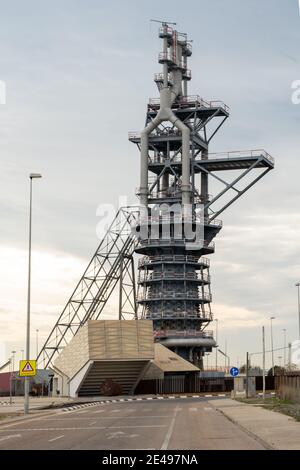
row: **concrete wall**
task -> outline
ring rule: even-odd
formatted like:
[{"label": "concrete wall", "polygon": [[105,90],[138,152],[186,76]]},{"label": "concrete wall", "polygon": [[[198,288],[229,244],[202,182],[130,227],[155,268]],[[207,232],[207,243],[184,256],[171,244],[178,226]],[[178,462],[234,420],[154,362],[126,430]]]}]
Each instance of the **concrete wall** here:
[{"label": "concrete wall", "polygon": [[137,321],[131,320],[90,320],[82,327],[60,354],[54,362],[54,368],[64,375],[70,380],[90,361],[125,360],[149,360],[154,358],[153,326],[151,321],[147,320],[141,320]]},{"label": "concrete wall", "polygon": [[69,378],[71,378],[88,362],[89,358],[89,352],[88,329],[88,323],[86,323],[78,332],[72,339],[68,345],[64,349],[57,358],[54,363],[54,367]]}]

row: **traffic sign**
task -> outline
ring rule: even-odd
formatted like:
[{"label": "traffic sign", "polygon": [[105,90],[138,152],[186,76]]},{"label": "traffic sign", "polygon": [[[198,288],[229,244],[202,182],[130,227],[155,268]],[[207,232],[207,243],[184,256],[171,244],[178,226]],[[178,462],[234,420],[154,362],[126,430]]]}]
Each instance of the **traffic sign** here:
[{"label": "traffic sign", "polygon": [[232,367],[230,370],[230,375],[234,377],[238,376],[239,374],[239,369],[236,367]]},{"label": "traffic sign", "polygon": [[20,362],[19,375],[24,377],[29,376],[35,376],[36,374],[36,360],[21,360]]}]

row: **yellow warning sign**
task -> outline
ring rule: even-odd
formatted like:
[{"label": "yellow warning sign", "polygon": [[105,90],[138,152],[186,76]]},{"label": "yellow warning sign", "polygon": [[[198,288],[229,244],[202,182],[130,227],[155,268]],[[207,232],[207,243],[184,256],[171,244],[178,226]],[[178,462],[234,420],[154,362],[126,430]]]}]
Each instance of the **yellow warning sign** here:
[{"label": "yellow warning sign", "polygon": [[21,360],[20,362],[19,375],[22,376],[35,376],[36,374],[36,360]]}]

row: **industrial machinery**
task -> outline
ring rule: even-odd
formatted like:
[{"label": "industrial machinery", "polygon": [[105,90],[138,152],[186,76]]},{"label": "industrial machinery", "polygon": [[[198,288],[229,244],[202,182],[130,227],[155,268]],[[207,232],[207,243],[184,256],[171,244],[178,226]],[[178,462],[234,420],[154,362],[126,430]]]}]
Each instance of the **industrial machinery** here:
[{"label": "industrial machinery", "polygon": [[[103,311],[107,300],[119,282],[120,303],[118,319],[124,318],[124,300],[130,304],[133,318],[153,319],[155,339],[190,361],[201,367],[203,355],[217,345],[208,327],[212,321],[210,280],[208,255],[214,252],[214,239],[222,227],[222,222],[216,218],[275,166],[271,156],[263,150],[238,151],[223,153],[208,153],[211,141],[229,116],[229,107],[219,100],[208,101],[197,95],[188,95],[188,84],[193,77],[187,63],[192,54],[192,46],[186,34],[178,32],[166,22],[162,22],[158,32],[164,46],[157,60],[162,66],[162,72],[153,76],[160,96],[149,101],[146,114],[146,127],[140,132],[129,133],[129,139],[140,149],[140,185],[137,192],[140,202],[139,209],[131,208],[121,209],[83,276],[40,353],[39,358],[46,357],[45,365],[50,364],[53,358],[88,319],[96,319]],[[138,262],[138,295],[135,294],[134,268],[130,268],[134,252],[141,256]],[[131,273],[129,285],[124,298],[124,273]],[[122,224],[117,220],[120,213],[124,216]]]}]

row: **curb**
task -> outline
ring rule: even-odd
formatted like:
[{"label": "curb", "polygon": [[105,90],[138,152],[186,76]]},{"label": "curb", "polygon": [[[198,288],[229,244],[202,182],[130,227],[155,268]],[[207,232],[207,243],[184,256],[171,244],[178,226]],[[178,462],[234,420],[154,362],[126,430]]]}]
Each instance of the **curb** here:
[{"label": "curb", "polygon": [[210,394],[206,395],[181,395],[173,396],[175,395],[165,396],[144,397],[130,398],[124,398],[106,399],[77,405],[61,408],[61,411],[65,412],[69,412],[88,407],[106,404],[118,403],[129,402],[141,401],[162,400],[177,399],[200,398],[204,398],[225,397],[229,395],[223,394],[214,395]]}]

